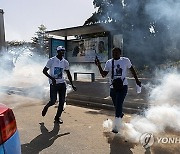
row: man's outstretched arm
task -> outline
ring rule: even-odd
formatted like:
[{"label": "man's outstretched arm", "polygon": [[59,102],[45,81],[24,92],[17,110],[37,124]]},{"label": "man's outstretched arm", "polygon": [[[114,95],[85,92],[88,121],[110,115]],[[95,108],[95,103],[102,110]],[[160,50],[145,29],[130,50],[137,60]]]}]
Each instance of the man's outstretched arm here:
[{"label": "man's outstretched arm", "polygon": [[141,86],[141,83],[138,78],[135,70],[132,65],[130,68],[130,70],[132,74],[135,79],[137,85],[140,86]]},{"label": "man's outstretched arm", "polygon": [[99,60],[99,59],[96,58],[95,61],[95,63],[98,67],[100,73],[103,78],[107,76],[108,72],[109,71],[103,71],[102,66],[101,68],[101,64]]}]

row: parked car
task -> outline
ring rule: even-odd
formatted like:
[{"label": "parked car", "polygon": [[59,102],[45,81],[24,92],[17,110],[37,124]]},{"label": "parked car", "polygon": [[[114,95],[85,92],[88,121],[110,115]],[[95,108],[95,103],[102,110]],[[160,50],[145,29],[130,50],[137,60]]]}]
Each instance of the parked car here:
[{"label": "parked car", "polygon": [[0,154],[21,154],[21,147],[19,135],[17,128],[15,116],[14,115],[12,109],[9,108],[3,104],[0,104]]}]

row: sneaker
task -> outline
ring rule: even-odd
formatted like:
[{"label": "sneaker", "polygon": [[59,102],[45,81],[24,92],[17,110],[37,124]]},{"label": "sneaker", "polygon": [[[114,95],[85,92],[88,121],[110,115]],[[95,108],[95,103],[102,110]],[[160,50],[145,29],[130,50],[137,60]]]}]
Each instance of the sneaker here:
[{"label": "sneaker", "polygon": [[123,118],[124,114],[125,113],[122,113],[121,118]]},{"label": "sneaker", "polygon": [[63,124],[63,121],[60,119],[56,119],[55,118],[54,123]]},{"label": "sneaker", "polygon": [[119,117],[115,117],[114,122],[113,120],[112,131],[114,133],[118,133],[120,131],[122,124],[122,119]]},{"label": "sneaker", "polygon": [[46,105],[42,111],[42,116],[44,117],[46,115],[48,108]]}]

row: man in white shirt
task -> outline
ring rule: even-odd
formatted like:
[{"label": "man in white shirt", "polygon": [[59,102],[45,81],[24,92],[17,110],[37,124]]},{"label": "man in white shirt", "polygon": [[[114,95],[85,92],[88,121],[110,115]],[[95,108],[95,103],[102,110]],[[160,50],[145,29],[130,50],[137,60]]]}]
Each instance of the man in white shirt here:
[{"label": "man in white shirt", "polygon": [[[62,113],[65,100],[66,90],[66,85],[65,80],[63,75],[65,70],[66,74],[67,72],[67,76],[71,84],[73,89],[76,90],[76,88],[73,84],[72,81],[72,77],[69,70],[69,62],[65,59],[63,58],[65,50],[66,49],[62,46],[58,46],[57,49],[57,56],[55,56],[49,59],[46,65],[43,70],[43,73],[49,78],[50,90],[50,100],[48,104],[43,108],[42,112],[42,116],[45,116],[49,107],[55,104],[55,103],[57,99],[57,92],[59,95],[59,104],[56,115],[54,119],[54,122],[62,124],[63,122],[61,118],[60,118]],[[49,69],[49,74],[48,72]]]},{"label": "man in white shirt", "polygon": [[[116,118],[122,118],[124,114],[123,113],[122,111],[123,107],[123,103],[127,93],[128,87],[128,82],[126,78],[127,70],[127,69],[131,69],[130,70],[135,79],[137,85],[141,86],[141,82],[140,82],[132,65],[130,60],[129,59],[125,57],[121,57],[121,49],[119,48],[113,48],[112,51],[112,59],[110,59],[106,62],[104,70],[102,69],[100,61],[96,58],[95,63],[98,67],[101,75],[103,76],[101,77],[106,77],[109,72],[111,76],[110,83],[110,95],[112,99],[115,109],[115,120],[116,122]],[[119,85],[115,87],[116,84],[114,84],[116,80],[120,80],[121,82],[121,86],[119,83]],[[115,133],[118,133],[119,130],[118,130],[115,125],[112,131]]]}]

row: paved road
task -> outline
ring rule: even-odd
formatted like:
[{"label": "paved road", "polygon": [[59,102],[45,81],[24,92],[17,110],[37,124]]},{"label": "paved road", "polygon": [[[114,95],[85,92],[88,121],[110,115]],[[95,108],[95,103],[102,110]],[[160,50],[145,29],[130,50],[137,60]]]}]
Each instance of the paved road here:
[{"label": "paved road", "polygon": [[[72,106],[68,105],[65,110],[62,116],[64,123],[61,125],[54,125],[53,120],[56,109],[55,107],[51,107],[45,117],[41,117],[41,111],[44,106],[39,103],[32,105],[20,106],[13,109],[17,120],[18,129],[19,129],[22,147],[22,153],[25,154],[89,154],[118,154],[122,153],[127,154],[152,154],[150,153],[164,154],[168,153],[179,154],[179,144],[167,146],[168,145],[153,145],[151,149],[145,150],[140,144],[136,144],[127,142],[119,136],[105,130],[102,125],[104,120],[108,118],[113,119],[113,112],[105,110],[97,110],[91,109]],[[124,119],[127,123],[131,117],[130,115],[126,115]]]}]

